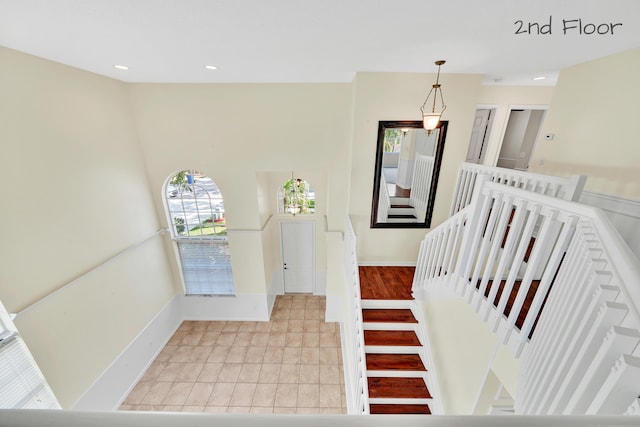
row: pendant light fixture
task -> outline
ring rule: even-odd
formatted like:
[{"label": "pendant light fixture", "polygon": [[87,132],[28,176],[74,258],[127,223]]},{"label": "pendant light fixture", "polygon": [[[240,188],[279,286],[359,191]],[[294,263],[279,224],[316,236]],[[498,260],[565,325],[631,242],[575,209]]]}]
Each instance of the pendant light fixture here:
[{"label": "pendant light fixture", "polygon": [[[437,127],[443,112],[446,108],[443,97],[441,86],[439,83],[440,67],[447,61],[443,60],[434,61],[438,67],[437,78],[420,109],[423,116],[423,128],[429,133]],[[430,100],[433,93],[433,99],[430,111],[425,109]],[[440,106],[436,107],[438,96],[440,100]]]}]

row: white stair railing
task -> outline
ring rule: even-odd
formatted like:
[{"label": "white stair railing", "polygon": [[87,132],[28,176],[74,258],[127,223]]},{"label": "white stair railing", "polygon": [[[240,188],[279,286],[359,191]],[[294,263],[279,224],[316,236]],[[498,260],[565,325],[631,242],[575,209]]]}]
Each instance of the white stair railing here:
[{"label": "white stair railing", "polygon": [[418,153],[416,154],[409,201],[409,205],[415,208],[418,220],[422,221],[425,217],[427,209],[435,160],[433,156],[428,156]]},{"label": "white stair railing", "polygon": [[429,294],[429,288],[445,288],[465,299],[520,361],[521,373],[515,403],[516,414],[621,414],[635,411],[636,400],[640,394],[640,316],[637,305],[640,301],[640,265],[604,214],[598,209],[490,182],[482,177],[472,204],[432,230],[422,242],[413,287],[416,294]]},{"label": "white stair railing", "polygon": [[366,374],[366,361],[360,287],[359,272],[357,258],[357,238],[351,222],[348,217],[345,224],[344,243],[344,268],[347,296],[347,303],[349,307],[349,312],[352,317],[353,323],[352,328],[345,328],[351,336],[349,352],[355,362],[349,379],[352,386],[352,395],[350,400],[355,403],[355,413],[362,414],[369,414],[369,403],[368,384]]},{"label": "white stair railing", "polygon": [[377,216],[377,220],[379,223],[383,223],[387,222],[390,208],[391,206],[391,202],[387,185],[386,179],[384,178],[384,174],[380,174],[380,184],[378,206]]},{"label": "white stair railing", "polygon": [[490,181],[566,200],[578,201],[586,180],[586,176],[580,175],[575,175],[568,178],[562,178],[497,167],[493,167],[470,163],[462,163],[459,170],[450,213],[450,216],[461,210],[470,203],[478,176],[483,175],[488,175]]}]

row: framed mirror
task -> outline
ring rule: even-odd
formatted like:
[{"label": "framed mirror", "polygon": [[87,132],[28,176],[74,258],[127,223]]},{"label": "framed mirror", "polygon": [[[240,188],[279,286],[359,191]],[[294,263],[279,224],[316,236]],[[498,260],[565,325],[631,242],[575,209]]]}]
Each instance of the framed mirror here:
[{"label": "framed mirror", "polygon": [[371,214],[371,228],[429,228],[430,226],[442,157],[448,125],[448,121],[441,121],[436,129],[430,132],[424,130],[422,121],[379,121]]}]

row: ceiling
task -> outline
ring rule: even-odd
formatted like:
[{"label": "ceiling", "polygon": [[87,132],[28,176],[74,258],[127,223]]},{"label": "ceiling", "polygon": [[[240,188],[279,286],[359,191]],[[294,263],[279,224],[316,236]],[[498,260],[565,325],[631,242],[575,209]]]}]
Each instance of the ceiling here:
[{"label": "ceiling", "polygon": [[[435,60],[446,59],[441,73],[483,73],[485,84],[553,84],[560,69],[596,58],[640,46],[640,1],[636,0],[344,0],[0,0],[0,45],[127,82],[349,82],[356,72],[436,72]],[[117,64],[129,66],[127,71],[113,68]],[[203,65],[216,65],[218,70],[206,70]],[[577,27],[578,19],[582,19],[583,35]],[[548,76],[546,80],[532,81],[535,76]],[[563,32],[563,19],[570,28]],[[584,34],[592,30],[597,34]]]}]

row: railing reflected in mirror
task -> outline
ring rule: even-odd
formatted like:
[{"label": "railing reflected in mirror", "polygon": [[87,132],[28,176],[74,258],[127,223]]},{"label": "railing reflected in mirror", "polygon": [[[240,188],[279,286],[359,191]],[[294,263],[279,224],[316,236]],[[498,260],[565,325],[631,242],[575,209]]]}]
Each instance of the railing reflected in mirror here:
[{"label": "railing reflected in mirror", "polygon": [[436,129],[429,132],[424,130],[422,121],[379,121],[372,203],[371,228],[426,228],[430,226],[448,122],[442,120]]}]

